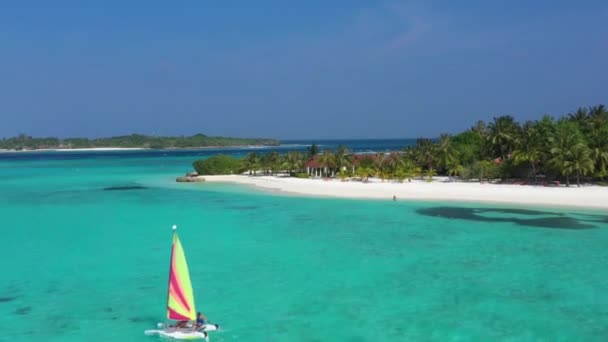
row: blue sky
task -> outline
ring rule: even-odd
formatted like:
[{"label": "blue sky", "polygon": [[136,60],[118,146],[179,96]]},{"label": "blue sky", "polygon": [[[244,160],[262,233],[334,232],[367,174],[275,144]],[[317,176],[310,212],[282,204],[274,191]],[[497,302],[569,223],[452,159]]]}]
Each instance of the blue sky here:
[{"label": "blue sky", "polygon": [[467,129],[476,119],[490,120],[494,115],[511,114],[521,120],[538,118],[544,113],[559,115],[583,106],[608,103],[608,1],[480,1],[298,1],[26,1],[3,1],[0,6],[0,137],[25,133],[37,136],[105,136],[132,133],[179,135],[200,132],[213,135],[289,138],[396,138],[430,136]]}]

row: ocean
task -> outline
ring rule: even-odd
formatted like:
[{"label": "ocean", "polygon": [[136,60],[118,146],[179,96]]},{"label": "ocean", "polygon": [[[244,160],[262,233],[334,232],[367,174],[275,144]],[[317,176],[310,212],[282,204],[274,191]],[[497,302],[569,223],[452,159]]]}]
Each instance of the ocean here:
[{"label": "ocean", "polygon": [[[0,215],[3,224],[0,287],[0,341],[158,341],[142,333],[165,319],[171,226],[177,223],[190,268],[197,308],[223,328],[210,334],[211,341],[603,341],[608,337],[608,212],[556,208],[514,207],[468,203],[360,200],[301,197],[261,192],[237,185],[175,183],[175,178],[190,170],[193,160],[219,153],[243,155],[249,148],[169,151],[56,152],[0,153]],[[393,141],[355,141],[357,152],[390,150],[413,143],[409,140]],[[307,141],[291,141],[280,147],[255,150],[307,149]],[[319,141],[322,148],[333,148],[345,141]]]}]

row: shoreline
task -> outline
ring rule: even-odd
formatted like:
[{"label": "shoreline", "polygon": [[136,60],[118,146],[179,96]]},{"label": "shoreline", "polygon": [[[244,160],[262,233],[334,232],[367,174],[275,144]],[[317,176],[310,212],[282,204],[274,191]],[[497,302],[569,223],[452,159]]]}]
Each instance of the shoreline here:
[{"label": "shoreline", "polygon": [[561,207],[585,209],[608,209],[608,187],[593,185],[579,187],[550,187],[526,185],[499,184],[464,182],[444,182],[441,177],[437,177],[432,183],[422,180],[401,183],[388,181],[383,183],[378,179],[370,179],[368,183],[357,181],[349,181],[343,182],[337,179],[302,179],[290,177],[234,175],[223,175],[221,176],[201,176],[206,182],[219,183],[230,183],[250,186],[259,190],[289,194],[319,197],[392,200],[395,195],[397,200],[450,201],[505,204],[523,206],[527,205]]},{"label": "shoreline", "polygon": [[140,150],[144,150],[148,148],[131,148],[109,147],[96,147],[94,148],[67,148],[45,149],[18,150],[0,150],[0,153],[15,153],[50,152],[72,152],[93,151],[119,151]]},{"label": "shoreline", "polygon": [[15,150],[0,149],[0,153],[21,153],[44,152],[75,152],[98,151],[125,151],[146,150],[161,151],[184,150],[194,150],[213,149],[244,148],[242,149],[251,148],[268,148],[279,147],[280,145],[231,145],[227,146],[212,146],[190,147],[175,147],[160,149],[156,149],[145,147],[124,148],[120,147],[104,147],[82,148],[65,148],[43,149]]}]

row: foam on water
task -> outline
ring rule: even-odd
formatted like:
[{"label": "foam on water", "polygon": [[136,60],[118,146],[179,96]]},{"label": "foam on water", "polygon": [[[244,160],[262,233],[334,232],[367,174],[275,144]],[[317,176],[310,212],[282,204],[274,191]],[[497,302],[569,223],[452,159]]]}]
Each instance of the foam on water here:
[{"label": "foam on water", "polygon": [[[198,308],[213,322],[221,324],[225,331],[210,334],[212,341],[464,341],[574,341],[604,341],[608,333],[608,220],[606,213],[538,208],[526,210],[473,204],[347,200],[287,197],[258,193],[242,186],[211,184],[176,184],[173,179],[189,169],[193,157],[160,156],[69,159],[12,160],[0,162],[0,215],[4,228],[0,280],[0,341],[149,341],[155,338],[142,335],[165,318],[166,289],[172,224],[178,224],[191,271]],[[136,184],[147,189],[132,191],[102,191]]]}]

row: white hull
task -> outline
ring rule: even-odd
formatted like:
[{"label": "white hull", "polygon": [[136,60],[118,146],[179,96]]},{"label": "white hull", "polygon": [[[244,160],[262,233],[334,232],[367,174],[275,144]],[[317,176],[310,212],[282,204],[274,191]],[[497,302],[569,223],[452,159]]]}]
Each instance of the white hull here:
[{"label": "white hull", "polygon": [[166,328],[164,323],[158,323],[159,329],[148,330],[144,331],[145,335],[157,335],[166,338],[181,340],[185,340],[206,339],[208,336],[207,331],[216,331],[220,329],[220,326],[216,324],[204,324],[201,328],[195,329],[190,326],[184,329]]},{"label": "white hull", "polygon": [[144,335],[157,335],[164,338],[180,340],[189,340],[206,339],[208,335],[205,331],[182,330],[166,329],[168,330],[146,330]]},{"label": "white hull", "polygon": [[203,328],[198,330],[207,331],[215,331],[220,330],[220,326],[216,324],[205,324],[201,327]]}]

